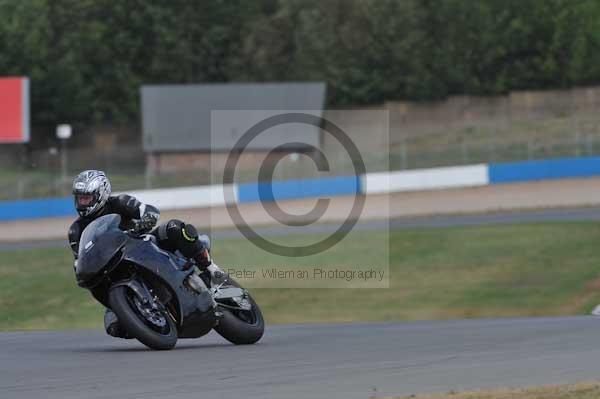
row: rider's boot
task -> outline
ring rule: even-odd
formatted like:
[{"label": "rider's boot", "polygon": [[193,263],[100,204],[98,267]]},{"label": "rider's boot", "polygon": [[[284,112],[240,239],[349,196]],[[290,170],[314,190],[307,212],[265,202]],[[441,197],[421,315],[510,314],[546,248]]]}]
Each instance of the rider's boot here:
[{"label": "rider's boot", "polygon": [[223,284],[227,279],[227,274],[218,266],[213,262],[210,253],[209,249],[206,245],[194,258],[195,261],[200,271],[204,273],[201,274],[209,277],[209,286],[213,286]]},{"label": "rider's boot", "polygon": [[105,312],[104,319],[104,324],[106,332],[110,335],[114,337],[127,339],[131,339],[131,338],[119,323],[118,319],[115,313],[111,311],[108,307]]},{"label": "rider's boot", "polygon": [[210,277],[211,285],[216,286],[224,284],[228,280],[228,276],[226,272],[221,269],[217,264],[211,263],[206,269],[206,271]]},{"label": "rider's boot", "polygon": [[208,263],[205,255],[200,255],[191,259],[184,265],[183,269],[186,270],[193,268],[195,269],[193,273],[189,275],[188,285],[197,292],[201,292],[207,288],[213,287],[221,284],[225,282],[227,278],[227,276],[225,272],[212,262]]}]

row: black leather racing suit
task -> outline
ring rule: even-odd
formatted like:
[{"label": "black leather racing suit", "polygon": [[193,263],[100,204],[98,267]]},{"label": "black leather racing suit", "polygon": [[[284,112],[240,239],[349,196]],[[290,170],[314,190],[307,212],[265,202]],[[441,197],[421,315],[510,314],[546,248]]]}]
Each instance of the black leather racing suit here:
[{"label": "black leather racing suit", "polygon": [[78,254],[80,237],[83,231],[91,222],[99,217],[109,214],[118,214],[122,217],[121,228],[127,230],[141,225],[140,233],[150,233],[156,237],[158,246],[165,250],[173,252],[178,250],[186,257],[194,259],[202,266],[200,254],[205,249],[209,249],[210,244],[206,236],[199,237],[198,233],[194,227],[179,220],[173,219],[164,224],[154,228],[159,217],[160,213],[156,207],[142,203],[132,196],[126,195],[110,196],[102,210],[91,217],[79,217],[71,226],[68,233],[69,243],[76,261]]},{"label": "black leather racing suit", "polygon": [[[153,217],[155,225],[159,217],[160,213],[158,209],[153,206],[143,204],[134,197],[127,195],[120,195],[118,196],[111,196],[104,207],[97,213],[89,217],[79,217],[71,226],[68,233],[69,243],[74,255],[75,259],[77,259],[79,247],[79,242],[81,235],[86,227],[94,220],[102,216],[110,214],[119,214],[121,217],[121,229],[126,230],[134,228],[137,221],[142,220],[145,216],[148,221]],[[150,224],[147,232],[155,226]]]}]

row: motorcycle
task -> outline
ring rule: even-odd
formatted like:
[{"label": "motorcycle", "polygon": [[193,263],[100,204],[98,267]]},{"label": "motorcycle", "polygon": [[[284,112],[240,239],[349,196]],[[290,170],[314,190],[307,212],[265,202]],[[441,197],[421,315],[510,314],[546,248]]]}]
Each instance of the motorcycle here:
[{"label": "motorcycle", "polygon": [[120,229],[121,217],[115,213],[97,219],[87,226],[81,236],[77,263],[75,272],[78,286],[89,290],[94,298],[115,313],[128,336],[135,338],[148,347],[157,350],[173,349],[179,338],[197,338],[205,335],[213,329],[227,340],[235,344],[254,344],[263,336],[265,323],[259,307],[246,290],[229,276],[220,284],[205,282],[198,274],[195,267],[190,267],[187,259],[159,248],[152,235],[139,235]]}]

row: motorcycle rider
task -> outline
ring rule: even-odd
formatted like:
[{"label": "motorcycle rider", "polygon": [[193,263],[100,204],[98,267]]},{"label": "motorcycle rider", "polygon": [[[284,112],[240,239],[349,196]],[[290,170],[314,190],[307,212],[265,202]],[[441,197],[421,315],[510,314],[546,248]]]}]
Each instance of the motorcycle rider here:
[{"label": "motorcycle rider", "polygon": [[[93,220],[108,214],[119,214],[122,218],[120,227],[124,230],[129,230],[139,235],[144,234],[150,234],[154,236],[159,247],[167,251],[173,252],[177,251],[190,260],[192,266],[197,266],[201,274],[213,283],[222,281],[225,275],[223,271],[213,263],[210,254],[210,241],[207,235],[199,235],[194,226],[175,219],[171,220],[164,224],[156,226],[160,215],[159,210],[154,206],[143,203],[131,196],[124,194],[117,196],[111,196],[111,184],[105,173],[98,170],[87,170],[80,173],[73,181],[74,204],[79,216],[71,226],[68,233],[69,243],[75,258],[74,268],[76,267],[79,248],[79,240],[84,230]],[[121,330],[116,315],[107,308],[104,319],[106,332],[111,336],[126,338],[126,334]]]}]

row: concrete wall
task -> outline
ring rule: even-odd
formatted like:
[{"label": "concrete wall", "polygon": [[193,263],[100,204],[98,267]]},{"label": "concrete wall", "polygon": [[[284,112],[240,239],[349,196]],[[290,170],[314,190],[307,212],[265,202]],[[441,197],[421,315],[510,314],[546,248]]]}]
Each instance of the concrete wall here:
[{"label": "concrete wall", "polygon": [[520,91],[501,96],[486,97],[476,96],[454,96],[442,101],[418,103],[412,102],[394,102],[386,103],[384,108],[388,110],[390,115],[390,130],[392,144],[404,137],[412,137],[452,129],[460,129],[476,126],[496,126],[517,121],[538,120],[570,115],[577,113],[594,113],[600,106],[600,87],[588,87],[566,90],[538,91]]}]

